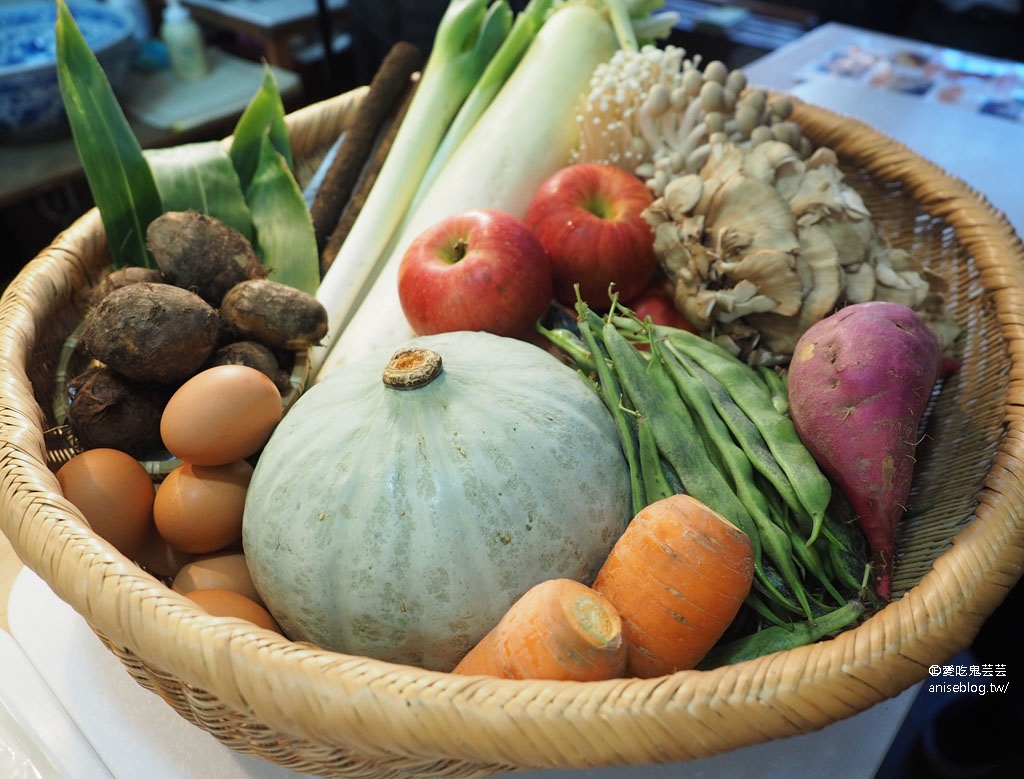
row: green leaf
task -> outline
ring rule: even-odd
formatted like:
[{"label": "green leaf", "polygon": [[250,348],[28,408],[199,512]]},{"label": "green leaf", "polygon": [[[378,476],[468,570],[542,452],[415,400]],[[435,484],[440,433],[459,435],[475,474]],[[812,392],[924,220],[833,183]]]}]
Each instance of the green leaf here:
[{"label": "green leaf", "polygon": [[263,141],[268,132],[272,145],[282,156],[289,170],[294,170],[294,165],[283,104],[273,72],[268,65],[265,69],[263,82],[237,122],[234,132],[229,153],[238,174],[243,190],[247,190],[258,167],[262,151]]},{"label": "green leaf", "polygon": [[286,159],[274,146],[269,128],[260,146],[256,168],[246,195],[256,232],[256,249],[271,279],[297,288],[311,294],[315,293],[319,284],[319,255],[311,216]]},{"label": "green leaf", "polygon": [[237,172],[224,145],[216,141],[207,141],[144,151],[157,184],[164,210],[169,211],[195,210],[216,218],[224,224],[234,228],[252,242],[255,234],[251,216]]},{"label": "green leaf", "polygon": [[150,222],[163,211],[159,192],[142,150],[103,70],[78,27],[64,0],[57,0],[56,40],[58,80],[75,145],[95,204],[101,216],[114,266],[137,265],[155,267],[145,242],[145,232]]}]

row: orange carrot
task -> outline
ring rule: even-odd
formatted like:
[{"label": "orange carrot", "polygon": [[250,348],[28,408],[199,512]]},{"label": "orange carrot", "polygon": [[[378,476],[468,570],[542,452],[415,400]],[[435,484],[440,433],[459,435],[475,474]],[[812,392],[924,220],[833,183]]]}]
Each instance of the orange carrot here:
[{"label": "orange carrot", "polygon": [[465,655],[452,672],[465,675],[486,675],[509,679],[539,679],[592,681],[619,677],[625,672],[626,652],[619,615],[607,600],[586,585],[570,579],[559,578],[544,581],[534,586],[512,605],[497,624]]},{"label": "orange carrot", "polygon": [[592,587],[606,597],[620,613],[628,655],[627,673],[642,677],[654,677],[694,667],[720,638],[738,612],[751,587],[753,575],[753,551],[749,536],[723,517],[690,496],[679,494],[654,502],[638,512],[611,551]]}]

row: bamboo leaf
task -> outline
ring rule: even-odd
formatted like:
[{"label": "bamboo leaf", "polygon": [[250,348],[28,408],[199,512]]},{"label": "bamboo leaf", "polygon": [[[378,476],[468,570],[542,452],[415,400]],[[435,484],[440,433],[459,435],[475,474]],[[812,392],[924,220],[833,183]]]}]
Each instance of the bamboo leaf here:
[{"label": "bamboo leaf", "polygon": [[157,184],[164,210],[169,211],[196,210],[208,215],[237,230],[252,242],[255,237],[252,219],[238,175],[227,151],[219,141],[191,143],[167,148],[148,150],[144,152]]},{"label": "bamboo leaf", "polygon": [[58,79],[74,142],[95,204],[101,216],[114,266],[137,265],[156,266],[144,242],[147,225],[163,211],[158,188],[138,142],[96,57],[85,40],[64,0],[57,0],[56,38]]},{"label": "bamboo leaf", "polygon": [[256,249],[271,279],[292,286],[313,295],[319,284],[319,257],[312,220],[301,191],[292,174],[286,159],[275,147],[269,130],[264,134],[255,171],[246,194],[256,232]]},{"label": "bamboo leaf", "polygon": [[240,179],[243,190],[247,190],[258,167],[262,151],[263,138],[268,134],[273,146],[282,156],[289,170],[293,170],[294,164],[287,127],[285,123],[285,111],[273,72],[269,67],[265,68],[263,82],[237,122],[233,135],[230,151],[230,156]]}]

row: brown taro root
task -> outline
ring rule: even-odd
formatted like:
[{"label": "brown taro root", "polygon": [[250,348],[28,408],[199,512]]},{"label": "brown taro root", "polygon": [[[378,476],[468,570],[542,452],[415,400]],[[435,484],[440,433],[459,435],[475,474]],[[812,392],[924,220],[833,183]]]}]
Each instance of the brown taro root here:
[{"label": "brown taro root", "polygon": [[140,266],[127,266],[112,271],[103,278],[90,293],[88,305],[93,306],[100,302],[109,293],[119,288],[130,284],[144,282],[159,283],[164,281],[162,272],[157,268],[148,268]]},{"label": "brown taro root", "polygon": [[262,343],[250,340],[232,342],[218,348],[204,367],[212,367],[222,365],[244,365],[258,370],[273,380],[281,391],[287,386],[288,377],[287,372],[283,370],[277,357],[271,349]]},{"label": "brown taro root", "polygon": [[106,448],[118,449],[139,458],[151,455],[162,447],[159,428],[162,411],[170,393],[166,388],[141,385],[104,366],[93,366],[84,371],[69,382],[68,389],[71,396],[67,420],[70,429],[84,449]]},{"label": "brown taro root", "polygon": [[220,308],[220,316],[227,329],[242,338],[255,340],[272,348],[299,350],[315,345],[326,335],[328,323],[326,310],[315,297],[288,285],[266,279],[246,281],[236,285],[225,295]]},{"label": "brown taro root", "polygon": [[84,320],[80,343],[86,354],[129,378],[139,382],[169,384],[185,379],[197,371],[211,355],[217,343],[220,325],[216,310],[194,293],[169,284],[144,282],[123,287],[112,292],[88,312]]},{"label": "brown taro root", "polygon": [[194,292],[213,306],[219,306],[224,295],[232,286],[247,279],[265,277],[266,273],[251,243],[242,233],[212,217],[193,211],[171,211],[163,214],[152,221],[147,229],[147,244],[167,282]]}]

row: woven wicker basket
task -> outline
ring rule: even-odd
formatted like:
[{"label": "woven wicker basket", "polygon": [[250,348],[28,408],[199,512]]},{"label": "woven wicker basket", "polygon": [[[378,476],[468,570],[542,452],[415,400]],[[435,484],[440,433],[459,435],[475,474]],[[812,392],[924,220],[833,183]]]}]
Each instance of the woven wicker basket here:
[{"label": "woven wicker basket", "polygon": [[[59,348],[81,317],[85,295],[107,261],[101,223],[95,210],[85,214],[21,271],[0,303],[0,523],[21,558],[86,620],[137,681],[160,696],[176,711],[232,748],[300,771],[325,776],[481,776],[518,768],[598,766],[687,760],[822,728],[900,693],[970,643],[978,628],[1021,575],[1024,562],[1024,413],[1024,277],[1024,248],[1005,218],[968,187],[860,122],[798,102],[796,117],[813,140],[837,150],[849,180],[859,189],[883,233],[949,279],[949,309],[965,330],[962,369],[942,388],[920,449],[911,512],[901,527],[893,602],[862,625],[832,640],[710,672],[682,672],[667,678],[587,683],[517,682],[458,677],[321,651],[233,621],[208,617],[98,539],[59,492],[48,447],[62,445],[49,412]],[[322,153],[349,121],[366,91],[357,90],[289,115],[295,153],[302,160]]]}]

